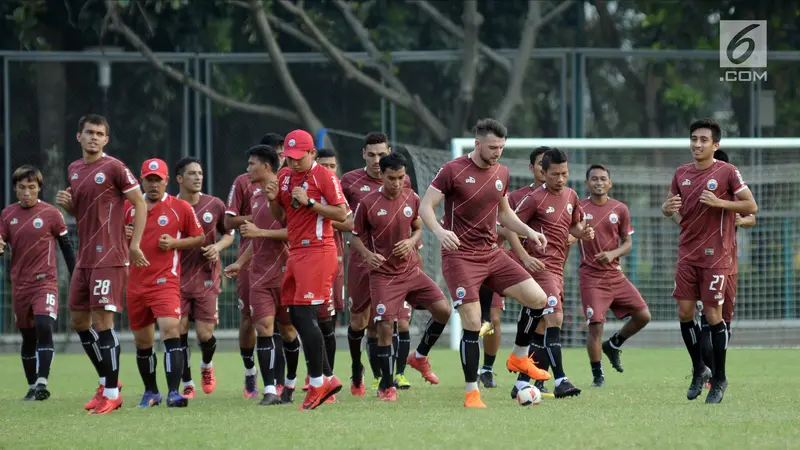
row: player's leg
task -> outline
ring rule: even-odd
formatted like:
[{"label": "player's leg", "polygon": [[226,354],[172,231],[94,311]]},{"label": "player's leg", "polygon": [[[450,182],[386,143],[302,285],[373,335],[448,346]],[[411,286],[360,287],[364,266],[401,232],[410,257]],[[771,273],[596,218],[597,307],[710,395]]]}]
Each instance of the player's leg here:
[{"label": "player's leg", "polygon": [[[563,361],[561,343],[561,331],[563,323],[563,310],[544,315],[543,321],[546,327],[544,335],[544,346],[547,352],[554,380],[555,387],[553,391],[555,398],[563,398],[576,396],[580,394],[581,390],[573,385],[566,375]],[[558,301],[559,305],[563,303],[563,295]],[[552,299],[548,299],[548,306],[552,303]]]},{"label": "player's leg", "polygon": [[432,371],[428,355],[431,349],[441,335],[450,317],[451,307],[445,296],[434,282],[420,270],[416,280],[409,285],[418,287],[409,298],[415,306],[424,306],[431,313],[431,317],[426,326],[425,331],[414,353],[408,357],[407,361],[410,366],[420,372],[425,380],[432,384],[438,384],[438,378]]},{"label": "player's leg", "polygon": [[70,314],[71,327],[78,335],[83,348],[95,369],[99,379],[98,386],[94,395],[83,407],[87,410],[93,409],[101,399],[105,383],[105,366],[101,363],[102,357],[98,343],[98,333],[92,327],[90,307],[90,292],[89,288],[91,269],[77,268],[73,272],[70,284],[68,299]]},{"label": "player's leg", "polygon": [[216,350],[216,338],[214,335],[214,331],[218,318],[218,302],[216,294],[212,294],[195,300],[193,307],[193,312],[192,316],[195,321],[195,329],[197,336],[198,343],[201,353],[200,369],[201,373],[201,388],[205,394],[211,394],[214,390],[216,386],[216,381],[213,363],[213,357]]},{"label": "player's leg", "polygon": [[[264,316],[262,312],[254,312],[253,318],[256,328],[257,337],[256,350],[256,354],[264,385],[263,398],[259,404],[263,406],[281,404],[281,400],[278,395],[275,383],[275,363],[276,358],[274,342],[274,312],[270,315]],[[255,302],[255,295],[251,300]]]},{"label": "player's leg", "polygon": [[182,389],[182,396],[189,399],[194,399],[196,390],[191,373],[190,360],[191,352],[188,340],[188,336],[190,325],[190,319],[193,309],[193,302],[192,298],[182,297],[181,308],[182,315],[180,321],[180,333],[181,349],[184,353],[184,361],[182,375],[183,388]]},{"label": "player's leg", "polygon": [[28,386],[28,390],[23,400],[35,400],[35,387],[37,379],[37,354],[36,356],[37,344],[36,330],[34,326],[26,327],[19,327],[20,316],[17,316],[18,326],[22,339],[20,356],[24,372]]},{"label": "player's leg", "polygon": [[297,378],[297,371],[299,363],[300,344],[297,331],[291,324],[291,320],[288,312],[288,308],[282,306],[281,309],[287,320],[279,321],[278,328],[283,347],[285,362],[285,385],[281,397],[283,403],[292,403],[294,399],[294,392],[296,388]]},{"label": "player's leg", "polygon": [[696,302],[701,299],[699,285],[701,281],[699,269],[693,266],[680,264],[676,266],[675,279],[675,287],[673,295],[677,302],[681,334],[691,360],[693,369],[692,381],[687,392],[687,398],[691,401],[700,395],[705,384],[710,379],[712,372],[703,364],[701,347],[699,341],[701,330],[699,324],[695,321],[696,311]]},{"label": "player's leg", "polygon": [[325,346],[325,358],[323,362],[324,371],[324,375],[329,377],[333,376],[333,372],[335,364],[336,341],[335,332],[335,313],[332,301],[317,308],[317,322],[323,337],[323,342]]},{"label": "player's leg", "polygon": [[378,398],[383,401],[397,401],[397,390],[394,384],[392,373],[392,348],[394,317],[386,318],[380,317],[377,323],[378,341],[376,351],[376,357],[380,364],[382,376],[378,388]]},{"label": "player's leg", "polygon": [[700,318],[700,327],[701,331],[699,337],[699,341],[703,362],[713,373],[714,368],[713,365],[713,354],[711,338],[710,327],[703,311],[702,302],[697,302]]},{"label": "player's leg", "polygon": [[109,412],[121,406],[122,402],[118,392],[121,386],[119,380],[120,344],[114,328],[115,313],[122,313],[128,274],[128,269],[123,267],[92,268],[90,276],[90,304],[93,328],[98,332],[98,345],[101,355],[101,362],[104,366],[105,378],[105,385],[103,396],[109,400],[108,404],[102,409]]},{"label": "player's leg", "polygon": [[483,338],[484,336],[493,334],[494,330],[490,318],[492,303],[492,299],[495,294],[491,289],[483,285],[479,289],[479,298],[481,307],[482,323],[481,329],[479,333],[479,337]]},{"label": "player's leg", "polygon": [[55,325],[55,321],[54,317],[48,314],[35,314],[34,318],[36,335],[37,377],[35,391],[35,398],[40,401],[45,400],[51,395],[47,388],[51,365],[54,357],[54,353],[53,330]]},{"label": "player's leg", "polygon": [[243,391],[246,399],[257,398],[258,394],[257,381],[257,370],[255,366],[255,354],[256,336],[255,329],[250,317],[250,279],[249,270],[241,270],[237,277],[237,286],[238,304],[240,312],[239,337],[240,354],[242,359],[245,370],[245,377]]},{"label": "player's leg", "polygon": [[394,379],[396,387],[401,390],[406,390],[411,388],[411,384],[405,375],[405,370],[411,347],[410,328],[411,318],[413,310],[408,302],[404,302],[403,307],[400,312],[400,316],[395,325],[397,332],[397,340],[396,353],[394,356],[395,374]]},{"label": "player's leg", "polygon": [[723,305],[725,301],[726,288],[725,284],[729,279],[726,269],[702,269],[700,288],[700,299],[703,303],[703,308],[711,336],[713,359],[714,366],[712,370],[712,376],[710,380],[711,387],[706,398],[706,404],[716,404],[722,401],[727,388],[726,363],[728,340],[728,331],[723,316]]},{"label": "player's leg", "polygon": [[[492,299],[488,319],[492,329],[491,333],[484,335],[484,359],[483,365],[480,371],[479,378],[485,388],[496,388],[497,384],[494,378],[493,366],[502,341],[500,323],[502,312],[504,308],[504,298],[489,289],[482,286],[480,295],[485,296],[484,290],[488,290],[488,294],[490,294]],[[482,316],[483,323],[482,328],[486,324],[485,317]],[[484,314],[482,302],[482,315]]]},{"label": "player's leg", "polygon": [[588,329],[586,347],[593,379],[591,387],[604,387],[604,373],[602,365],[602,336],[606,319],[605,317],[613,298],[613,294],[610,284],[599,274],[580,272],[579,281],[581,304]]},{"label": "player's leg", "polygon": [[154,345],[155,333],[154,325],[155,319],[150,311],[141,307],[142,299],[128,296],[128,307],[136,350],[137,367],[145,389],[143,396],[137,408],[146,408],[160,405],[163,397],[159,391],[156,374],[157,362]]},{"label": "player's leg", "polygon": [[731,325],[734,315],[736,298],[738,283],[738,273],[734,273],[729,275],[726,282],[725,292],[725,301],[723,305],[722,313],[723,321],[726,323],[726,327],[728,331],[728,342],[730,343],[732,334],[731,329]]},{"label": "player's leg", "polygon": [[188,400],[180,395],[178,390],[180,386],[181,377],[183,369],[183,358],[184,354],[181,348],[179,319],[180,312],[175,312],[176,308],[179,311],[180,298],[177,293],[166,298],[150,303],[159,329],[160,338],[165,349],[164,362],[168,390],[167,407],[184,407],[188,406]]},{"label": "player's leg", "polygon": [[370,367],[373,374],[373,381],[372,386],[373,390],[377,391],[379,382],[382,374],[381,371],[381,366],[376,354],[378,343],[377,325],[371,320],[369,320],[366,330],[366,334],[367,338],[366,347],[367,356]]},{"label": "player's leg", "polygon": [[[367,328],[370,314],[369,302],[364,303],[363,298],[358,298],[357,302],[352,296],[355,292],[348,285],[348,289],[351,289],[351,295],[349,300],[350,306],[350,322],[348,330],[348,344],[351,357],[351,393],[355,396],[365,396],[365,387],[363,382],[364,372],[364,367],[361,358],[361,344]],[[374,348],[373,344],[370,348],[368,340],[367,352]],[[365,297],[369,301],[369,296],[360,296]]]},{"label": "player's leg", "polygon": [[609,281],[613,301],[610,307],[618,319],[629,318],[620,329],[607,341],[603,343],[603,351],[609,359],[612,367],[619,372],[624,372],[620,359],[620,349],[626,341],[644,328],[651,319],[650,311],[638,290],[625,276]]},{"label": "player's leg", "polygon": [[591,368],[592,375],[593,379],[591,387],[604,387],[604,374],[602,366],[602,338],[604,326],[604,322],[601,321],[591,322],[591,318],[589,321],[586,346]]}]

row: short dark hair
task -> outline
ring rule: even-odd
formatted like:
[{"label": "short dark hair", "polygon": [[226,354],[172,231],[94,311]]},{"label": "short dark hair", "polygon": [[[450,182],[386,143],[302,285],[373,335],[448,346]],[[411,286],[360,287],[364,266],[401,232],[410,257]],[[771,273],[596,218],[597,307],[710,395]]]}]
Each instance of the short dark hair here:
[{"label": "short dark hair", "polygon": [[407,159],[403,155],[398,152],[392,152],[387,155],[382,157],[379,162],[381,173],[385,172],[388,168],[396,171],[402,168],[407,168]]},{"label": "short dark hair", "polygon": [[543,154],[550,150],[550,147],[542,146],[540,146],[533,150],[530,154],[530,163],[531,165],[535,165],[535,161],[538,156]]},{"label": "short dark hair", "polygon": [[690,136],[695,130],[702,129],[710,129],[712,136],[712,141],[716,143],[720,142],[721,138],[721,128],[718,122],[712,119],[708,118],[704,118],[694,121],[690,126]]},{"label": "short dark hair", "polygon": [[193,163],[196,163],[202,167],[202,163],[201,160],[195,157],[189,156],[190,157],[185,157],[178,161],[174,167],[173,171],[176,176],[183,176],[185,170],[187,166]]},{"label": "short dark hair", "polygon": [[259,144],[264,145],[272,147],[276,147],[284,143],[284,136],[276,133],[268,133],[261,137]]},{"label": "short dark hair", "polygon": [[729,157],[727,153],[722,150],[717,149],[719,150],[716,150],[713,157],[714,159],[722,161],[726,163],[729,163]]},{"label": "short dark hair", "polygon": [[337,156],[335,150],[327,148],[320,148],[316,150],[316,158],[329,158],[331,157],[336,158]]},{"label": "short dark hair", "polygon": [[474,131],[476,138],[486,138],[490,133],[500,138],[507,138],[507,128],[497,120],[489,118],[478,120],[474,128]]},{"label": "short dark hair", "polygon": [[610,170],[605,167],[604,165],[598,164],[593,164],[587,169],[586,174],[586,180],[590,179],[590,175],[591,171],[596,169],[605,171],[610,179],[611,175],[610,174]]},{"label": "short dark hair", "polygon": [[543,170],[547,171],[552,164],[559,164],[567,162],[567,157],[566,153],[557,148],[553,147],[545,152],[541,162]]},{"label": "short dark hair", "polygon": [[12,183],[14,186],[21,181],[30,180],[35,180],[40,188],[43,186],[43,178],[42,174],[39,169],[34,166],[30,164],[26,164],[19,167],[13,172],[12,177]]},{"label": "short dark hair", "polygon": [[373,145],[377,144],[386,143],[389,147],[389,141],[388,137],[385,133],[374,131],[369,133],[365,136],[364,143],[364,148],[369,145]]},{"label": "short dark hair", "polygon": [[274,172],[278,172],[280,168],[280,164],[278,155],[276,151],[273,147],[265,145],[257,145],[248,149],[247,152],[248,157],[255,157],[262,163],[268,164]]},{"label": "short dark hair", "polygon": [[110,127],[107,119],[103,116],[95,114],[88,114],[83,116],[79,119],[78,128],[78,133],[82,133],[86,124],[98,125],[106,127],[106,135],[110,134]]}]

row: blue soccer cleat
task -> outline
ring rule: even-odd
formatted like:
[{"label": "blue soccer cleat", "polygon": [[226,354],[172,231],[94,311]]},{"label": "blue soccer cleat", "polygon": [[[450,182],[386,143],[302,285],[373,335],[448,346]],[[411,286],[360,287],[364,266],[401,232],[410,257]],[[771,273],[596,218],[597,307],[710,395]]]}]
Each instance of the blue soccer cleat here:
[{"label": "blue soccer cleat", "polygon": [[167,402],[167,407],[184,407],[188,406],[188,399],[182,396],[176,391],[170,391],[168,395]]},{"label": "blue soccer cleat", "polygon": [[155,394],[150,391],[145,391],[142,398],[141,402],[136,406],[139,408],[145,408],[152,407],[160,405],[163,396],[159,393]]}]

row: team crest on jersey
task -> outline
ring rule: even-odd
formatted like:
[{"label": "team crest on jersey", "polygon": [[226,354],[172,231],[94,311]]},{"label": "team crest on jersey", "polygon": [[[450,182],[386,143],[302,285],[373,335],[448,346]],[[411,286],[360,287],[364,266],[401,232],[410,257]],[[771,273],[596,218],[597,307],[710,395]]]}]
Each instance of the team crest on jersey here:
[{"label": "team crest on jersey", "polygon": [[151,161],[149,164],[148,168],[151,170],[157,170],[159,167],[159,165],[157,161]]},{"label": "team crest on jersey", "polygon": [[593,317],[594,313],[593,308],[589,307],[586,310],[586,315],[587,319],[591,319]]},{"label": "team crest on jersey", "polygon": [[255,202],[253,205],[252,209],[254,209],[258,208],[259,204],[258,202]]},{"label": "team crest on jersey", "polygon": [[587,221],[593,219],[593,216],[594,215],[586,213],[588,214],[584,214],[586,215],[584,216]]},{"label": "team crest on jersey", "polygon": [[715,191],[718,186],[718,184],[717,180],[713,179],[708,180],[707,184],[707,188],[711,191]]},{"label": "team crest on jersey", "polygon": [[208,224],[210,224],[211,223],[213,219],[213,215],[209,212],[205,212],[202,217],[204,222]]},{"label": "team crest on jersey", "polygon": [[465,288],[461,287],[458,287],[456,290],[456,295],[458,299],[462,299],[466,296],[466,292]]},{"label": "team crest on jersey", "polygon": [[34,228],[38,228],[37,229],[41,228],[44,224],[43,220],[40,218],[36,218],[35,220],[34,218],[33,224]]},{"label": "team crest on jersey", "polygon": [[161,215],[158,219],[158,224],[163,227],[164,226],[166,226],[169,222],[168,217],[165,215]]},{"label": "team crest on jersey", "polygon": [[103,172],[99,172],[95,174],[94,181],[98,184],[102,184],[105,180],[106,178],[104,173]]},{"label": "team crest on jersey", "polygon": [[611,213],[609,216],[609,218],[610,222],[616,224],[618,221],[618,215],[615,213]]},{"label": "team crest on jersey", "polygon": [[548,297],[547,302],[548,306],[553,307],[557,305],[558,301],[556,297],[551,295],[551,296]]},{"label": "team crest on jersey", "polygon": [[413,212],[411,207],[409,206],[405,206],[404,210],[403,208],[403,213],[406,217],[410,218],[411,217]]},{"label": "team crest on jersey", "polygon": [[502,181],[498,179],[495,183],[495,186],[498,191],[502,191],[503,187],[503,183]]},{"label": "team crest on jersey", "polygon": [[383,304],[378,304],[376,308],[376,311],[378,315],[382,315],[386,313],[386,306]]},{"label": "team crest on jersey", "polygon": [[568,205],[567,203],[567,210],[568,214],[572,214],[573,210],[573,206],[570,202]]},{"label": "team crest on jersey", "polygon": [[71,178],[71,180],[77,180],[79,177],[77,173],[74,173]]}]

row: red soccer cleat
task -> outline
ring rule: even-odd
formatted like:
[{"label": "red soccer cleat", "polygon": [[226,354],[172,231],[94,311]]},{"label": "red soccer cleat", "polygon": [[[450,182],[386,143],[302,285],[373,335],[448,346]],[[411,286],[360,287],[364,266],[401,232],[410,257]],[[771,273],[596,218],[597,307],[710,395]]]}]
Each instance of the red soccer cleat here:
[{"label": "red soccer cleat", "polygon": [[306,376],[304,384],[302,387],[302,391],[305,392],[307,392],[308,391],[310,387],[309,380],[310,379],[309,376]]},{"label": "red soccer cleat", "polygon": [[361,397],[365,396],[365,386],[362,378],[360,385],[359,383],[357,387],[355,383],[351,383],[351,393],[352,395],[357,397]]},{"label": "red soccer cleat", "polygon": [[378,396],[380,400],[387,402],[396,402],[398,398],[397,393],[397,389],[393,386],[387,389],[383,389],[378,391]]},{"label": "red soccer cleat", "polygon": [[201,378],[202,376],[201,387],[205,394],[212,394],[216,386],[216,381],[215,374],[213,366],[206,368],[201,368]]},{"label": "red soccer cleat", "polygon": [[334,376],[329,379],[327,377],[323,377],[323,385],[319,387],[309,386],[306,397],[300,407],[300,410],[312,410],[316,408],[326,401],[330,397],[341,391],[342,386],[341,382]]},{"label": "red soccer cleat", "polygon": [[[92,399],[84,405],[84,410],[90,411],[97,407],[100,403],[103,397],[104,389],[104,385],[99,385]],[[121,381],[118,381],[118,388],[121,392],[123,385]]]},{"label": "red soccer cleat", "polygon": [[278,384],[277,386],[276,384],[276,395],[279,397],[281,397],[283,393],[284,387],[284,385],[282,385]]},{"label": "red soccer cleat", "polygon": [[408,356],[407,360],[407,364],[413,368],[419,371],[425,380],[433,385],[437,385],[439,381],[437,376],[432,372],[431,367],[429,360],[429,357],[417,358],[415,353]]},{"label": "red soccer cleat", "polygon": [[192,385],[185,385],[184,387],[181,395],[185,398],[189,399],[193,399],[195,397],[195,393],[196,391],[194,386]]},{"label": "red soccer cleat", "polygon": [[332,395],[328,398],[323,402],[327,404],[332,404],[337,402],[336,395]]},{"label": "red soccer cleat", "polygon": [[94,409],[89,412],[90,415],[102,415],[109,414],[114,411],[122,407],[123,401],[120,394],[116,399],[112,400],[107,397],[103,396],[98,404]]}]

